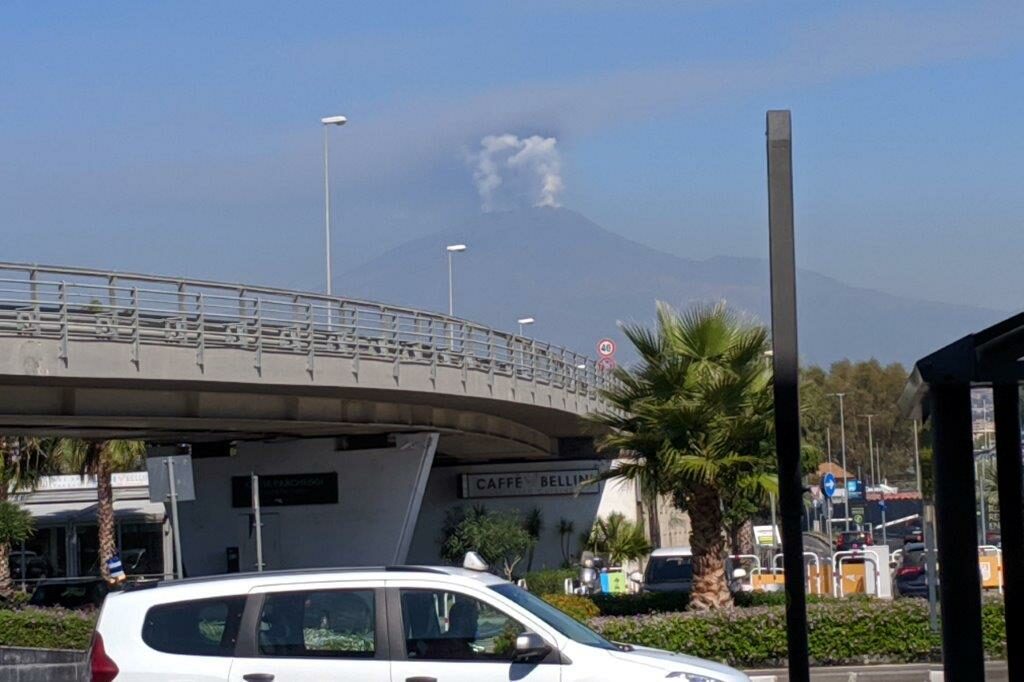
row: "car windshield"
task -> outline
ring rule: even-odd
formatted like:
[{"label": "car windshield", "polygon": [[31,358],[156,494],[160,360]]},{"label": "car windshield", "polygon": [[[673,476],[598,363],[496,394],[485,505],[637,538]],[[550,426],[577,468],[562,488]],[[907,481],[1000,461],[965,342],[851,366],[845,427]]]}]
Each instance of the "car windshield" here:
[{"label": "car windshield", "polygon": [[610,650],[618,650],[619,647],[605,639],[595,632],[546,602],[523,589],[515,585],[509,583],[490,587],[494,591],[523,608],[565,636],[580,644]]},{"label": "car windshield", "polygon": [[692,558],[687,556],[668,556],[664,557],[652,557],[648,565],[646,581],[649,583],[681,581],[692,581],[693,574]]}]

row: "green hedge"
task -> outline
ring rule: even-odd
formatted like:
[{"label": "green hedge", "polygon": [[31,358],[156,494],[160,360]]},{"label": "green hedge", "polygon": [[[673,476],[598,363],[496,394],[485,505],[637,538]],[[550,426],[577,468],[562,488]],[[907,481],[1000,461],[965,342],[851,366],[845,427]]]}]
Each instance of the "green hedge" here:
[{"label": "green hedge", "polygon": [[564,594],[564,583],[566,579],[579,577],[579,570],[571,569],[550,569],[528,572],[525,577],[527,588],[531,593],[540,596],[551,594]]},{"label": "green hedge", "polygon": [[96,616],[95,612],[80,612],[61,609],[47,609],[27,607],[22,609],[0,610],[0,646],[83,650],[88,648],[95,624]]},{"label": "green hedge", "polygon": [[[785,665],[786,651],[785,613],[783,606],[765,606],[706,613],[693,612],[633,617],[604,617],[591,620],[590,624],[611,640],[675,651],[720,661],[739,667],[769,667]],[[929,629],[927,603],[922,600],[828,600],[808,605],[810,655],[813,665],[828,665],[939,661],[941,653],[941,637]],[[983,614],[985,651],[989,657],[1001,657],[1006,647],[1002,600],[989,600],[984,605]]]},{"label": "green hedge", "polygon": [[643,593],[618,595],[596,594],[589,597],[598,608],[602,616],[624,616],[641,615],[685,611],[689,603],[689,594],[680,592],[667,592],[665,593]]},{"label": "green hedge", "polygon": [[544,600],[577,620],[583,622],[587,622],[599,616],[600,612],[592,600],[587,597],[575,595],[555,594],[550,594],[543,597]]}]

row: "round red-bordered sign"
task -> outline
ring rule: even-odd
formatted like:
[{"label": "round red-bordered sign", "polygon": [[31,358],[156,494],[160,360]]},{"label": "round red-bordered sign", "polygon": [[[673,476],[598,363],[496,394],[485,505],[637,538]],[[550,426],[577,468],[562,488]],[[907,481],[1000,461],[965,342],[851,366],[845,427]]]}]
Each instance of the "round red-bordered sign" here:
[{"label": "round red-bordered sign", "polygon": [[610,357],[614,355],[616,350],[616,344],[612,339],[604,338],[597,343],[597,351],[600,356],[604,358]]},{"label": "round red-bordered sign", "polygon": [[609,371],[614,370],[617,364],[614,358],[609,356],[606,356],[601,358],[597,361],[596,366],[599,371]]}]

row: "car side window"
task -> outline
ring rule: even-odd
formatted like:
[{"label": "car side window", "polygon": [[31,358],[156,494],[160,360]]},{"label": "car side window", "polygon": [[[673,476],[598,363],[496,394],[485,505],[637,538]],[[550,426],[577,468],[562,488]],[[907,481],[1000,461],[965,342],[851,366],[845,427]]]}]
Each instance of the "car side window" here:
[{"label": "car side window", "polygon": [[521,623],[486,603],[464,594],[442,590],[420,590],[410,589],[400,591],[406,642],[406,652],[409,659],[424,660],[486,661],[513,661],[516,637],[528,630]]},{"label": "car side window", "polygon": [[152,649],[166,653],[185,655],[233,657],[241,618],[245,603],[245,596],[227,597],[162,604],[150,608],[145,617],[142,634],[143,640]]},{"label": "car side window", "polygon": [[275,593],[266,595],[259,619],[258,647],[260,656],[302,657],[373,658],[376,652],[375,595],[374,590],[314,590],[308,591]]}]

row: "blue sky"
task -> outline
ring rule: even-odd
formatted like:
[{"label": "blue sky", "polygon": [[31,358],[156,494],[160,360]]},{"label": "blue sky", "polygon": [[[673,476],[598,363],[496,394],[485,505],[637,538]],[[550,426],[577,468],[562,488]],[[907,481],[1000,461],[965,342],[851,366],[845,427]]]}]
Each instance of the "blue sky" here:
[{"label": "blue sky", "polygon": [[763,122],[767,108],[791,108],[794,118],[799,263],[846,281],[905,295],[1020,310],[1024,291],[1024,132],[1024,3],[862,2],[857,3],[646,0],[520,0],[513,2],[66,3],[5,2],[0,10],[0,237],[4,260],[97,266],[293,286],[316,286],[322,276],[321,116],[344,112],[351,124],[332,133],[336,268],[342,271],[409,239],[450,225],[480,211],[471,158],[485,135],[556,137],[564,188],[559,201],[618,233],[673,253],[694,257],[718,255],[767,255]]}]

